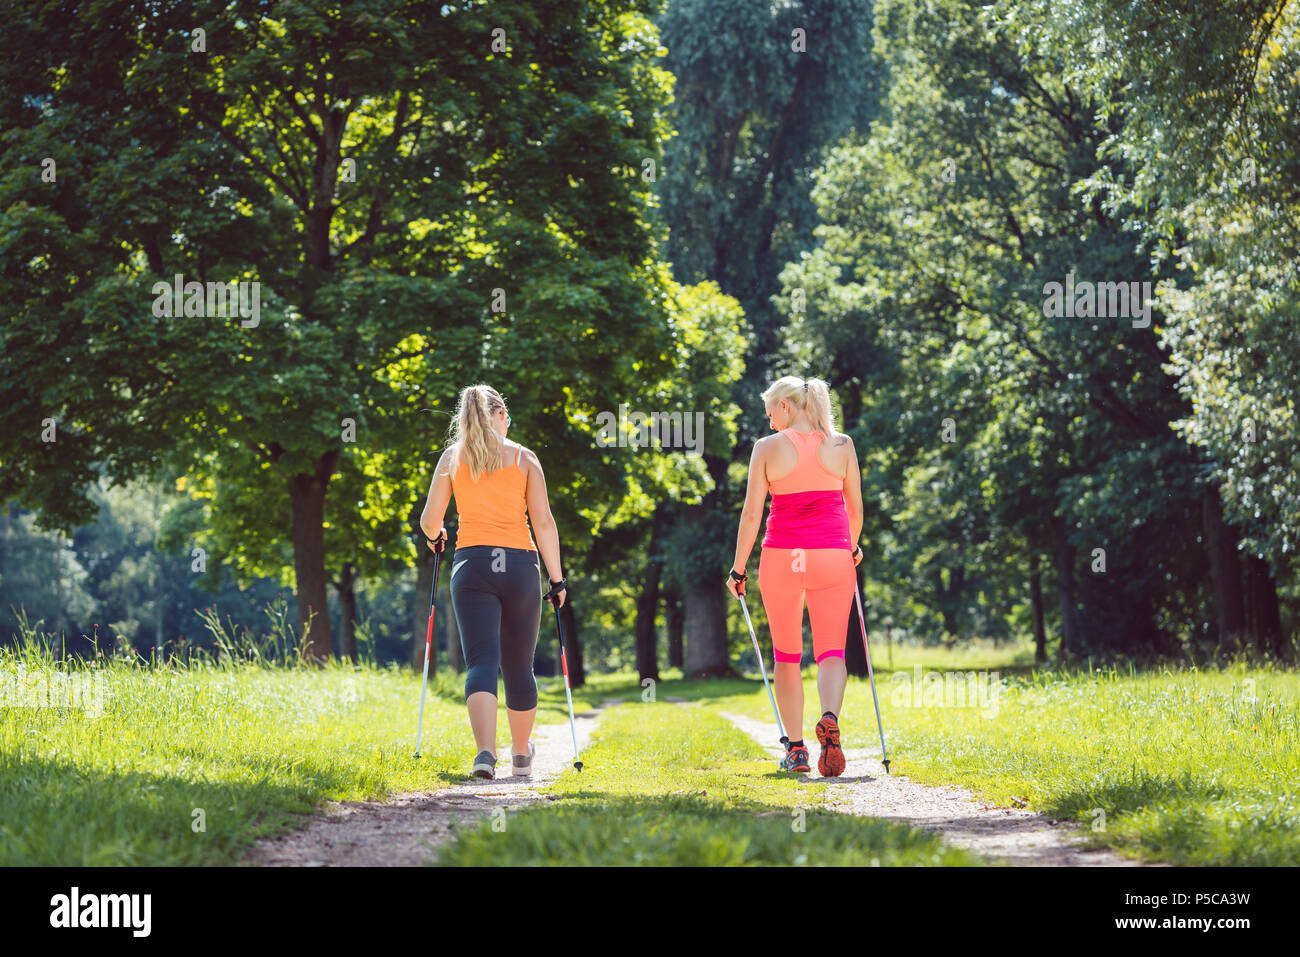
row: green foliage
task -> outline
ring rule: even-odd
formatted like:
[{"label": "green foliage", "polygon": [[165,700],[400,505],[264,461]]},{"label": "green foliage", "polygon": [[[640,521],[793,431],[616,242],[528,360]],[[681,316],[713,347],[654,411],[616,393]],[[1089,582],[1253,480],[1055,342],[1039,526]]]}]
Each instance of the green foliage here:
[{"label": "green foliage", "polygon": [[[921,635],[1007,635],[1028,599],[1027,559],[1036,553],[1059,580],[1053,549],[1078,549],[1064,565],[1079,582],[1074,603],[1085,629],[1074,652],[1120,647],[1162,648],[1191,639],[1185,620],[1171,627],[1163,611],[1188,608],[1204,587],[1204,567],[1190,558],[1197,545],[1198,457],[1169,426],[1187,412],[1166,370],[1155,330],[1128,318],[1071,319],[1045,313],[1044,284],[1054,281],[1158,281],[1121,219],[1076,195],[1076,183],[1122,162],[1098,157],[1111,130],[1061,76],[1048,51],[1015,51],[976,4],[949,0],[937,4],[877,3],[876,49],[884,88],[883,113],[865,136],[850,138],[830,154],[812,194],[822,219],[815,250],[783,271],[784,302],[801,289],[810,303],[795,328],[805,362],[830,368],[865,469],[868,591],[883,618]],[[1106,551],[1106,574],[1091,571],[1095,548]]]},{"label": "green foliage", "polygon": [[[436,3],[365,0],[346,9],[310,1],[267,10],[252,1],[159,11],[140,3],[92,6],[70,17],[29,2],[1,39],[0,299],[9,304],[0,327],[6,400],[0,410],[0,499],[14,498],[63,529],[85,523],[94,512],[84,489],[93,479],[182,474],[204,505],[183,545],[205,545],[242,579],[288,573],[289,483],[338,481],[324,508],[325,556],[313,552],[305,527],[293,543],[299,571],[351,561],[364,578],[387,573],[415,558],[409,531],[457,389],[488,380],[509,397],[519,438],[541,452],[564,537],[588,533],[587,502],[620,498],[624,472],[576,422],[640,396],[668,370],[667,269],[658,261],[651,185],[620,171],[643,157],[658,157],[671,78],[657,63],[658,42],[642,0],[455,8]],[[196,280],[261,282],[261,322],[250,328],[231,318],[154,316],[152,285],[178,274]],[[190,52],[189,29],[207,23],[208,51]],[[40,182],[40,162],[49,155],[59,162],[56,183]],[[57,442],[39,441],[46,417],[58,424]],[[492,29],[505,30],[507,53],[492,53]],[[355,445],[342,436],[346,418],[356,423]]]},{"label": "green foliage", "polygon": [[1125,216],[1133,230],[1152,246],[1154,256],[1177,267],[1161,290],[1166,321],[1160,335],[1190,412],[1177,423],[1180,434],[1208,453],[1228,518],[1241,527],[1245,549],[1269,559],[1281,578],[1293,581],[1300,538],[1300,480],[1293,465],[1300,451],[1294,392],[1300,377],[1300,343],[1294,334],[1300,258],[1300,135],[1300,12],[1284,0],[1182,0],[1155,8],[1113,0],[1072,0],[1066,3],[1005,0],[997,5],[999,20],[1023,49],[1052,50],[1066,74],[1112,123],[1103,154],[1123,159],[1121,176],[1108,167],[1081,183],[1088,196]]}]

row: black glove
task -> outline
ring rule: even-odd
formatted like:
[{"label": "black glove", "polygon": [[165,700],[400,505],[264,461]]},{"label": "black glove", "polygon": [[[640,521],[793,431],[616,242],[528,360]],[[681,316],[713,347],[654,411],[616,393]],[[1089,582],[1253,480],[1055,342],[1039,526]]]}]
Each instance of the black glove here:
[{"label": "black glove", "polygon": [[543,600],[551,601],[553,605],[556,604],[560,592],[567,590],[567,578],[563,578],[558,581],[552,581],[548,580],[551,586],[549,591],[543,596]]}]

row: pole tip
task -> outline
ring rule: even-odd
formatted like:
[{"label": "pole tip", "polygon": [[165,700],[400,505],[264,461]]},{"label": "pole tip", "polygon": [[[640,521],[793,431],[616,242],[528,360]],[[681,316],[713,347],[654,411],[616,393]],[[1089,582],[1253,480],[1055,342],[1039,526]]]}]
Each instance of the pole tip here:
[{"label": "pole tip", "polygon": [[577,771],[582,772],[584,764],[580,761],[575,761],[574,767],[575,767]]},{"label": "pole tip", "polygon": [[886,771],[887,775],[890,774],[889,766],[891,761],[885,760],[882,762]]}]

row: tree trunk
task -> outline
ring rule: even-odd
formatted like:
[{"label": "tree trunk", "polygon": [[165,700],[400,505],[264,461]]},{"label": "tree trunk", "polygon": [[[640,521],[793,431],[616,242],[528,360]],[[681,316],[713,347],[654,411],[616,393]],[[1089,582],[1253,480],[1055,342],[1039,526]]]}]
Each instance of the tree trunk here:
[{"label": "tree trunk", "polygon": [[1042,573],[1037,552],[1031,552],[1030,584],[1035,644],[1035,660],[1039,665],[1047,661],[1046,649],[1045,620],[1041,581]]},{"label": "tree trunk", "polygon": [[730,673],[730,667],[725,613],[724,586],[720,581],[710,579],[706,582],[696,582],[686,588],[684,599],[685,609],[685,653],[683,669],[687,676],[724,676]]},{"label": "tree trunk", "polygon": [[295,575],[295,589],[303,655],[308,662],[322,663],[330,659],[333,653],[328,605],[323,534],[325,493],[339,453],[332,451],[316,459],[314,474],[299,473],[290,477],[288,482],[291,504]]},{"label": "tree trunk", "polygon": [[[422,673],[424,665],[427,628],[429,613],[430,590],[432,586],[434,554],[428,547],[422,533],[417,533],[417,547],[419,551],[416,562],[417,580],[413,602],[412,625],[412,639],[409,658],[412,668],[418,673]],[[436,646],[429,649],[430,659],[430,671],[437,671]],[[445,614],[450,612],[450,607],[438,607],[437,614]]]},{"label": "tree trunk", "polygon": [[60,634],[64,631],[63,622],[65,615],[65,610],[68,606],[63,597],[62,552],[62,534],[57,532],[49,538],[54,545],[55,571],[55,582],[56,612],[58,616],[55,620],[58,624]]},{"label": "tree trunk", "polygon": [[656,509],[652,525],[647,560],[640,592],[638,596],[634,629],[636,654],[636,665],[641,680],[648,678],[658,681],[656,616],[659,604],[660,581],[663,564],[661,543],[667,524],[666,506],[660,505]]},{"label": "tree trunk", "polygon": [[154,601],[155,625],[155,636],[154,643],[156,659],[161,660],[164,644],[164,618],[166,597],[163,593],[164,582],[162,564],[163,558],[160,553],[155,552],[154,559],[156,567],[156,586],[160,589]]},{"label": "tree trunk", "polygon": [[1256,645],[1261,652],[1281,658],[1285,652],[1278,596],[1268,560],[1251,555],[1248,561],[1253,632]]},{"label": "tree trunk", "polygon": [[675,590],[666,592],[664,602],[668,659],[668,667],[683,668],[683,648],[684,616],[680,594]]},{"label": "tree trunk", "polygon": [[578,624],[572,601],[567,597],[560,611],[564,635],[564,645],[567,658],[570,686],[576,688],[585,685],[585,673],[583,653],[579,637]]},{"label": "tree trunk", "polygon": [[[726,603],[729,593],[722,581],[727,575],[722,566],[729,558],[706,562],[707,570],[689,577],[683,588],[685,624],[685,655],[683,667],[688,676],[722,676],[732,673],[729,660]],[[685,508],[684,520],[698,522],[697,528],[708,528],[710,518],[720,506],[720,493],[726,486],[727,461],[715,456],[706,456],[705,460],[714,485],[699,504]],[[708,550],[709,546],[701,544],[702,549]]]},{"label": "tree trunk", "polygon": [[1063,659],[1083,652],[1084,644],[1078,617],[1076,584],[1074,576],[1074,566],[1077,547],[1068,542],[1066,523],[1058,516],[1053,516],[1051,524],[1054,563],[1057,575],[1057,587],[1061,618],[1061,641],[1060,654]]},{"label": "tree trunk", "polygon": [[442,620],[446,623],[447,649],[447,662],[450,668],[459,673],[464,671],[463,652],[461,645],[458,624],[450,598],[450,582],[439,599],[439,606],[445,616]]},{"label": "tree trunk", "polygon": [[959,625],[959,612],[962,595],[964,591],[965,571],[964,565],[949,569],[949,582],[945,587],[941,570],[935,572],[935,584],[937,603],[944,625],[945,632],[952,637],[957,637]]},{"label": "tree trunk", "polygon": [[1218,622],[1218,645],[1220,653],[1230,653],[1238,649],[1245,631],[1245,613],[1240,570],[1237,557],[1237,537],[1235,531],[1223,519],[1221,502],[1217,488],[1208,485],[1203,492],[1203,520]]},{"label": "tree trunk", "polygon": [[355,625],[357,616],[355,586],[355,566],[348,560],[342,564],[339,579],[334,585],[339,598],[340,618],[340,656],[355,664],[357,660]]},{"label": "tree trunk", "polygon": [[154,548],[152,560],[154,574],[155,600],[154,604],[155,620],[155,633],[154,644],[156,651],[156,659],[161,660],[164,643],[164,616],[167,599],[167,590],[165,576],[164,557],[156,547],[157,536],[161,522],[161,508],[162,496],[155,488],[150,494],[153,507],[153,520]]}]

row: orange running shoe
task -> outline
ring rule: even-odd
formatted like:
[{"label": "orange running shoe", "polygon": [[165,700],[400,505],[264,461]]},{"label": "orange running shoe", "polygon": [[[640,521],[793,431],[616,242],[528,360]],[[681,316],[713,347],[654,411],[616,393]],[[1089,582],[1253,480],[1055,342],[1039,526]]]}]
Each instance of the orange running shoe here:
[{"label": "orange running shoe", "polygon": [[834,718],[827,714],[816,725],[817,738],[822,747],[818,762],[819,773],[823,776],[839,776],[845,770],[846,760],[840,742],[840,734],[838,726]]}]

